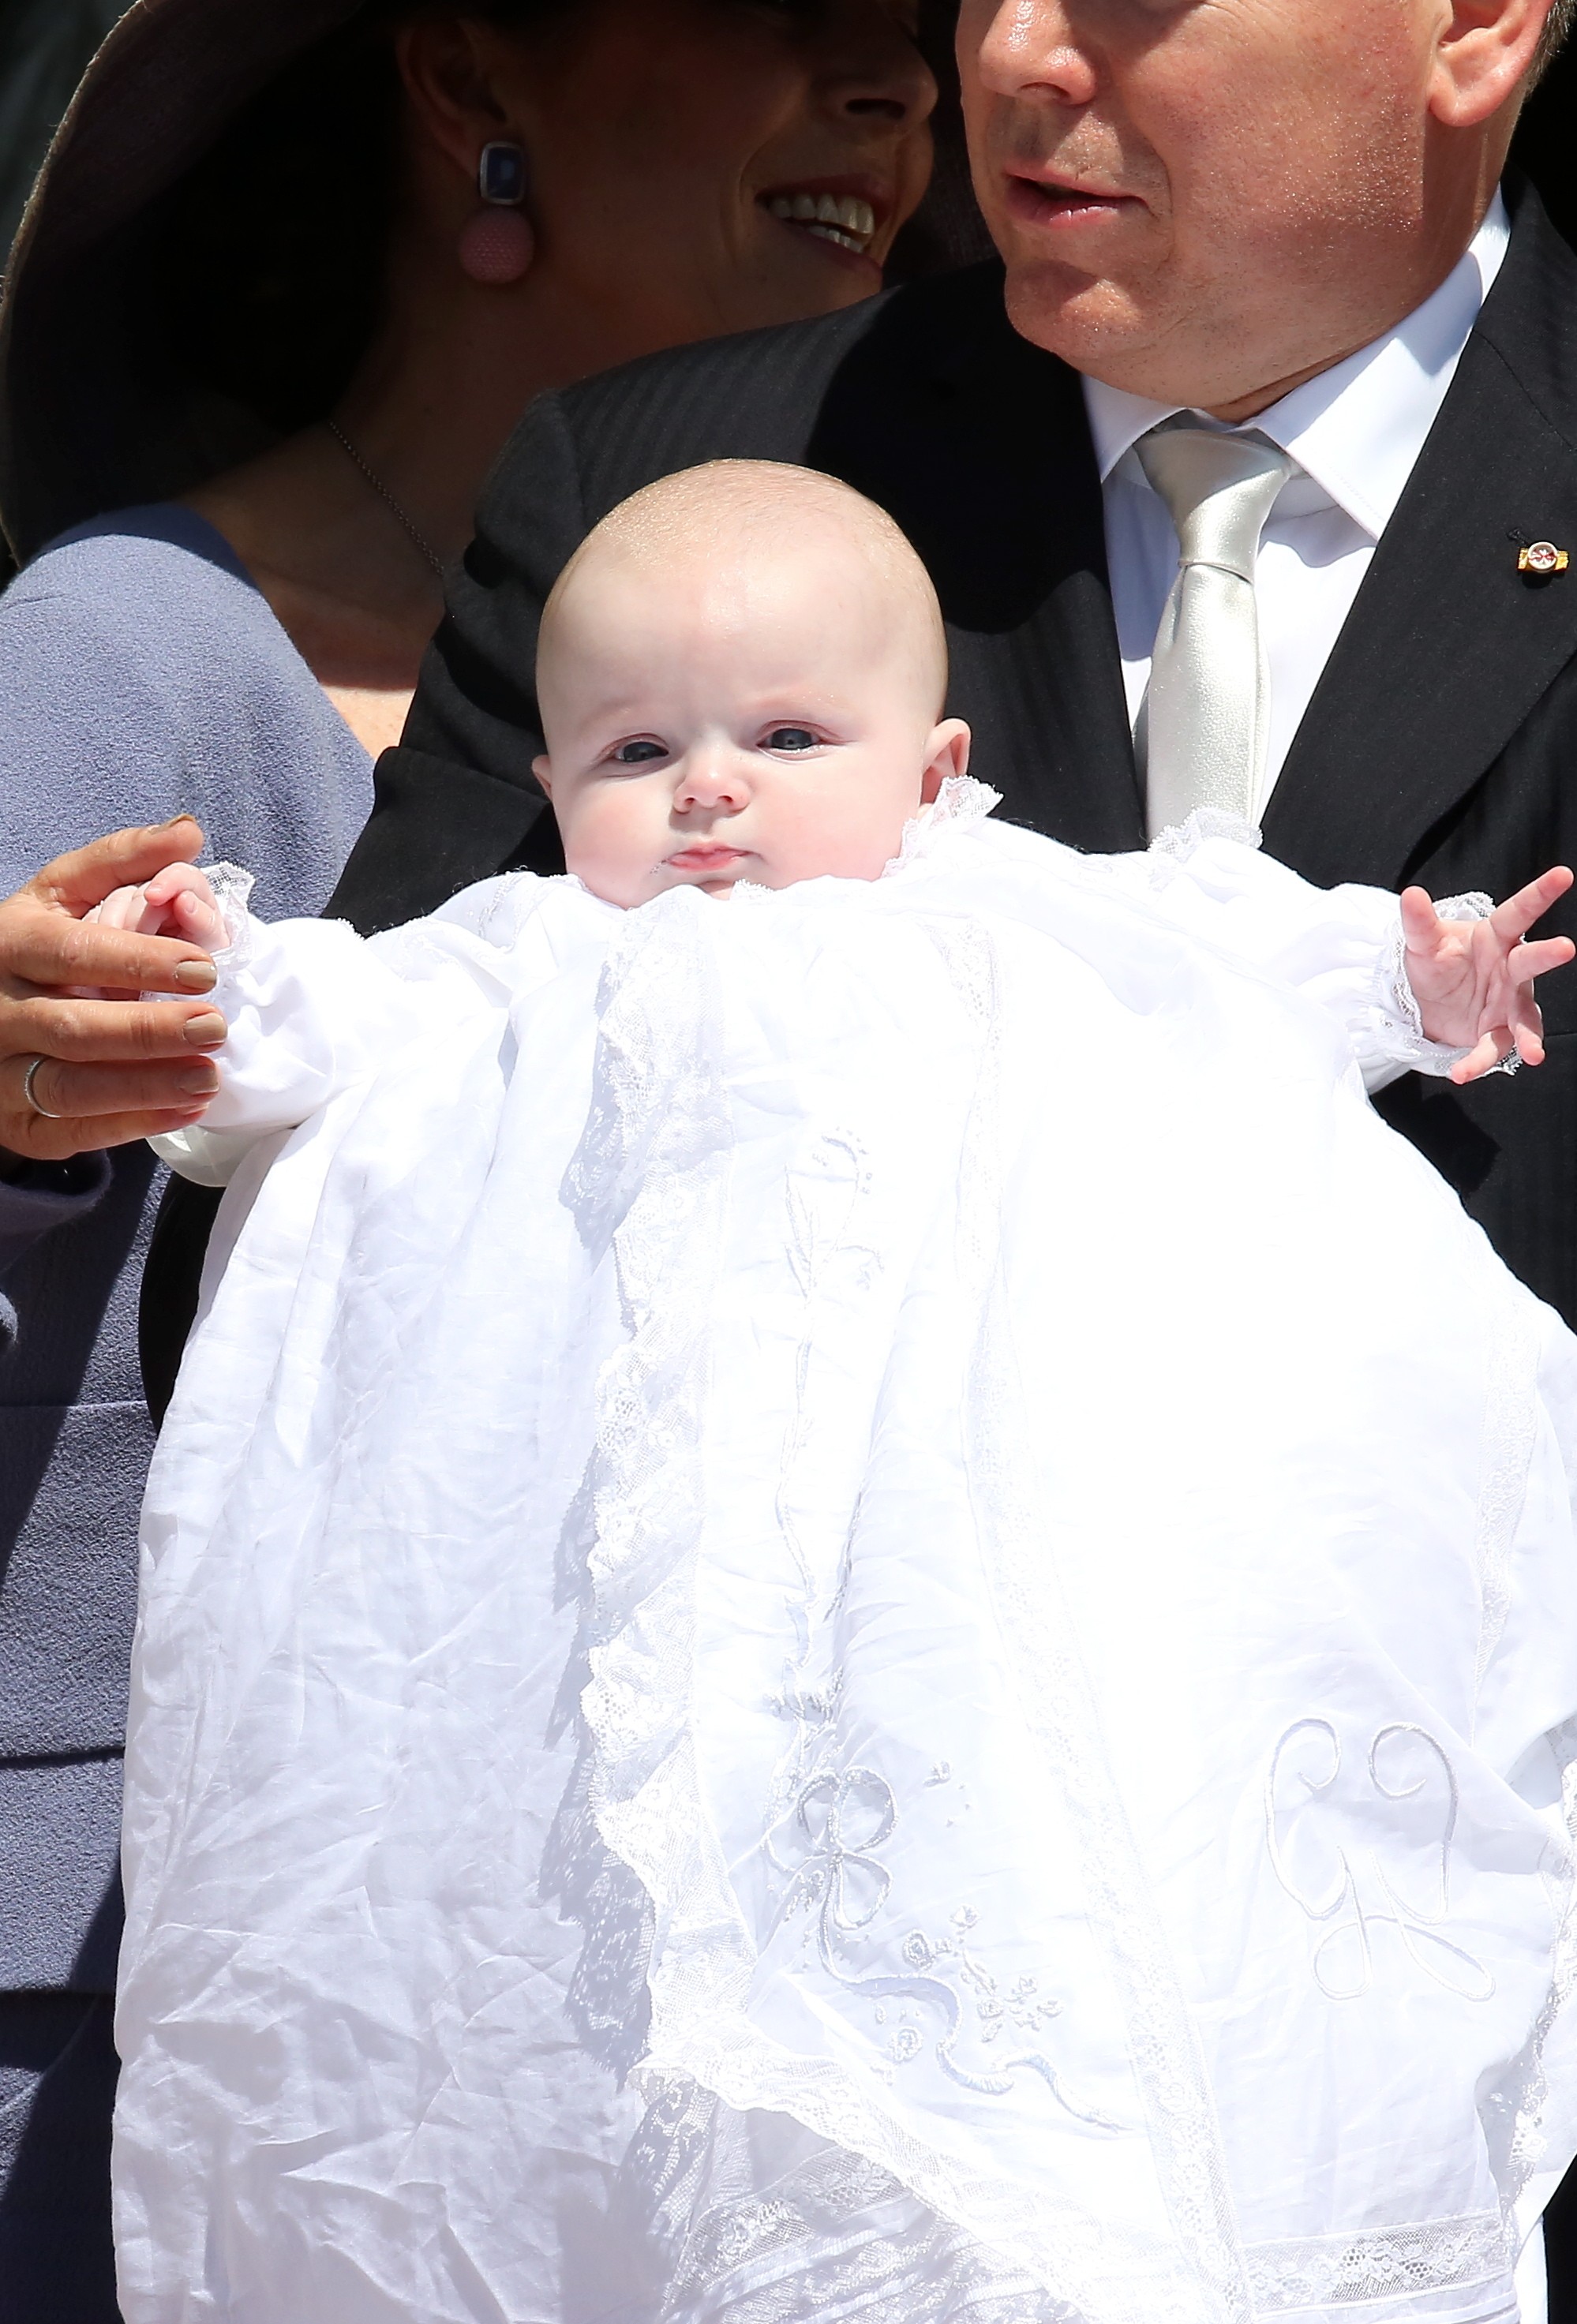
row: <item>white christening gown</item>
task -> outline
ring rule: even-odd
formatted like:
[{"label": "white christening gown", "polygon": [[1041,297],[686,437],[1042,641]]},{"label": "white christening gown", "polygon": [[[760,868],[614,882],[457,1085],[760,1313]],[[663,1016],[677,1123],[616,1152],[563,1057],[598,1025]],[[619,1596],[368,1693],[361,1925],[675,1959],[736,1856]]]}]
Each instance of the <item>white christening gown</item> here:
[{"label": "white christening gown", "polygon": [[1570,1769],[1577,1755],[1576,1366],[1564,1327],[1509,1276],[1442,1182],[1370,1109],[1360,1077],[1428,1057],[1397,984],[1394,906],[1362,890],[1326,899],[1225,837],[1102,862],[984,821],[965,786],[889,878],[612,909],[569,881],[501,880],[371,945],[320,923],[245,930],[225,971],[228,1082],[186,1167],[237,1170],[207,1301],[150,1483],[132,1713],[115,2174],[123,2308],[139,2324],[1180,2324],[1509,2318],[1517,2197],[1577,2148]]}]

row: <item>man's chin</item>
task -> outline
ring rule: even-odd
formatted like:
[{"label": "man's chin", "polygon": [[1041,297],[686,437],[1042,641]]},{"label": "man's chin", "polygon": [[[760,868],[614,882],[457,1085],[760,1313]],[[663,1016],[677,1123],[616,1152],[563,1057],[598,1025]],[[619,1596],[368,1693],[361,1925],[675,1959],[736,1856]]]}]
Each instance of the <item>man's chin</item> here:
[{"label": "man's chin", "polygon": [[1008,256],[1005,304],[1011,326],[1024,338],[1083,372],[1122,384],[1121,374],[1131,364],[1140,366],[1155,332],[1131,296],[1118,284],[1038,257]]}]

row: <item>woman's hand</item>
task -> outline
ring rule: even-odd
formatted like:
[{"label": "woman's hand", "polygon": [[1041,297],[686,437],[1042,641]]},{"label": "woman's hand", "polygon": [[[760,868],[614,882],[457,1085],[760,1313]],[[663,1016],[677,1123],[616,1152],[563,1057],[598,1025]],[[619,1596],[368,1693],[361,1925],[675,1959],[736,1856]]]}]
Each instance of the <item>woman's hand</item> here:
[{"label": "woman's hand", "polygon": [[[200,853],[204,837],[195,820],[184,816],[163,826],[122,831],[58,858],[0,904],[0,1176],[14,1175],[19,1162],[52,1161],[186,1127],[199,1118],[219,1083],[208,1054],[222,1046],[227,1029],[223,1016],[198,997],[212,991],[216,973],[202,946],[184,937],[161,937],[91,921],[88,915],[117,890],[152,880],[176,861],[188,863]],[[170,1002],[110,1001],[90,997],[101,991],[170,993]]]},{"label": "woman's hand", "polygon": [[1431,1040],[1471,1052],[1451,1069],[1451,1080],[1463,1084],[1489,1072],[1513,1052],[1527,1065],[1543,1063],[1542,1017],[1532,992],[1536,978],[1573,960],[1577,946],[1563,936],[1526,944],[1526,933],[1573,883],[1572,871],[1557,866],[1499,905],[1487,919],[1442,921],[1425,890],[1411,887],[1400,897],[1407,979],[1417,1001],[1425,1032]]}]

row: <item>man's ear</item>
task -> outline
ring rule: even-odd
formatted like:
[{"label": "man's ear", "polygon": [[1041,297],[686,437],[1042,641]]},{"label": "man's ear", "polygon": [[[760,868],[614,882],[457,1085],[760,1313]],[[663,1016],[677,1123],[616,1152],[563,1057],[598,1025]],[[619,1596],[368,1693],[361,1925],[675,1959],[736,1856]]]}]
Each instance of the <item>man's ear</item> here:
[{"label": "man's ear", "polygon": [[533,759],[531,770],[544,793],[551,799],[551,769],[549,757],[545,753]]},{"label": "man's ear", "polygon": [[928,739],[921,793],[922,802],[927,806],[936,800],[945,779],[963,775],[967,771],[971,743],[971,730],[963,720],[948,719],[935,726]]},{"label": "man's ear", "polygon": [[1553,0],[1450,0],[1449,19],[1437,43],[1428,105],[1434,119],[1447,128],[1473,128],[1489,120],[1519,94],[1534,62]]}]

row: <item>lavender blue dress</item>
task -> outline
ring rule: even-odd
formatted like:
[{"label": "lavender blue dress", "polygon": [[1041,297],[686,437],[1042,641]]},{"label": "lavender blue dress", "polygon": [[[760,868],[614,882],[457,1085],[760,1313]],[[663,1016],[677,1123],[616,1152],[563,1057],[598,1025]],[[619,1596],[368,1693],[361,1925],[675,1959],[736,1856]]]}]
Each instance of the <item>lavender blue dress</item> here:
[{"label": "lavender blue dress", "polygon": [[[87,2324],[115,2315],[108,2273],[106,2148],[114,2070],[107,2016],[118,1941],[120,1761],[136,1589],[136,1519],[152,1441],[136,1355],[137,1280],[163,1173],[141,1144],[0,1185],[0,2324],[58,2313]],[[319,911],[372,804],[372,761],[330,705],[226,542],[191,511],[159,504],[80,526],[42,552],[0,598],[0,892],[8,893],[43,862],[105,830],[193,811],[213,850],[256,870],[260,908],[272,917]]]}]

